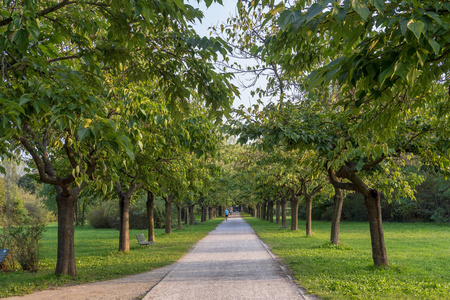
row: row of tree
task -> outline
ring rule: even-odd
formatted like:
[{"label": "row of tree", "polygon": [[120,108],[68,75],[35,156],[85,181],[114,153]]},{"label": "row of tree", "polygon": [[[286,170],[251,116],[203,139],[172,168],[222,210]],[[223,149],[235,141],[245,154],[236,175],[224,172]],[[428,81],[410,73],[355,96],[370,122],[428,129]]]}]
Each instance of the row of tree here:
[{"label": "row of tree", "polygon": [[[230,132],[238,137],[240,143],[251,143],[266,151],[255,165],[254,178],[261,190],[261,198],[272,198],[277,192],[279,199],[291,200],[293,214],[292,229],[296,229],[296,211],[300,195],[304,197],[306,202],[307,234],[311,232],[310,221],[312,196],[325,189],[335,190],[331,240],[334,244],[339,242],[339,223],[344,191],[356,192],[363,196],[368,212],[374,264],[378,266],[388,266],[381,216],[381,196],[389,199],[414,198],[414,189],[423,179],[417,174],[400,167],[411,162],[427,165],[435,171],[448,175],[450,170],[450,138],[448,128],[450,114],[449,99],[450,3],[431,1],[287,1],[262,0],[238,3],[239,16],[229,19],[228,24],[214,30],[236,48],[234,54],[239,59],[251,59],[254,63],[250,68],[237,62],[228,66],[258,76],[268,77],[266,87],[255,88],[254,93],[263,98],[270,97],[274,101],[260,109],[259,105],[236,111],[236,119],[230,123]],[[261,170],[270,170],[274,173],[269,177],[265,171],[260,179],[256,178]]]},{"label": "row of tree", "polygon": [[77,1],[25,1],[19,5],[16,1],[3,2],[0,24],[1,75],[0,96],[0,154],[5,159],[27,158],[41,182],[55,187],[58,223],[58,241],[56,274],[76,275],[74,244],[74,218],[80,194],[101,191],[106,194],[115,190],[120,200],[120,251],[129,251],[128,212],[132,195],[141,188],[148,192],[149,211],[155,193],[162,194],[169,208],[176,199],[187,196],[181,192],[186,188],[201,189],[201,173],[208,174],[209,168],[192,153],[199,155],[214,152],[218,138],[214,121],[219,121],[228,111],[236,88],[229,83],[230,75],[217,73],[212,64],[219,55],[225,55],[227,47],[221,39],[200,38],[189,25],[203,17],[202,12],[182,1],[131,1],[127,0]]}]

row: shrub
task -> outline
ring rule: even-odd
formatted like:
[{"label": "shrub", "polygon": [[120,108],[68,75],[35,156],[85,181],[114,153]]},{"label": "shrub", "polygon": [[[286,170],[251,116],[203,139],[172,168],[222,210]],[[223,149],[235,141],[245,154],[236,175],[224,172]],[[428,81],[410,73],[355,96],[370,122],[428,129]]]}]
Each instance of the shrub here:
[{"label": "shrub", "polygon": [[36,223],[32,225],[4,226],[3,234],[0,238],[2,245],[2,247],[10,249],[8,262],[7,263],[6,268],[10,270],[16,269],[16,260],[24,271],[37,272],[39,267],[39,247],[40,239],[42,238],[45,231],[45,224],[41,223]]},{"label": "shrub", "polygon": [[95,228],[111,228],[110,226],[109,219],[106,215],[105,212],[105,208],[101,206],[95,208],[93,208],[91,212],[88,213],[87,218],[89,224]]}]

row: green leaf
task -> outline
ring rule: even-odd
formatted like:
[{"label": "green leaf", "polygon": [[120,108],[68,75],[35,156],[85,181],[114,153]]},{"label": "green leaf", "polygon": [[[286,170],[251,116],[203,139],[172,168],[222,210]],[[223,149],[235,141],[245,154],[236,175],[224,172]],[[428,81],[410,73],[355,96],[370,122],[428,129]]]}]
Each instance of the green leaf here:
[{"label": "green leaf", "polygon": [[384,13],[385,5],[385,1],[383,0],[371,0],[370,3],[375,6],[375,7],[379,12],[383,14]]},{"label": "green leaf", "polygon": [[441,48],[440,47],[439,43],[438,43],[433,39],[428,39],[429,44],[430,44],[433,49],[435,53],[435,54],[439,54]]},{"label": "green leaf", "polygon": [[400,76],[402,79],[406,80],[407,75],[409,70],[408,71],[408,67],[401,63],[397,62],[395,66],[395,69],[394,74]]},{"label": "green leaf", "polygon": [[420,40],[420,35],[422,34],[425,27],[425,25],[422,21],[418,20],[410,20],[407,25],[407,28],[414,33],[418,40]]},{"label": "green leaf", "polygon": [[309,21],[320,13],[322,12],[323,8],[321,4],[315,3],[308,9],[308,10],[305,15],[306,21],[306,22],[310,22]]},{"label": "green leaf", "polygon": [[370,14],[370,11],[365,3],[362,3],[356,0],[352,0],[352,6],[355,11],[356,12],[360,15],[363,20],[366,21]]},{"label": "green leaf", "polygon": [[26,51],[28,48],[28,31],[25,29],[23,28],[19,30],[14,34],[13,40],[16,44],[18,48],[22,51]]},{"label": "green leaf", "polygon": [[[175,3],[177,7],[183,10],[184,10],[185,6],[184,4],[184,0],[174,0]],[[209,5],[206,6],[209,7]],[[206,2],[208,2],[207,0]]]},{"label": "green leaf", "polygon": [[299,23],[300,26],[305,20],[302,18],[301,13],[301,12],[287,10],[283,12],[282,12],[279,18],[278,19],[278,23],[281,28],[284,29],[289,25],[293,23]]},{"label": "green leaf", "polygon": [[78,130],[78,135],[80,142],[88,135],[89,129],[90,128],[80,127]]}]

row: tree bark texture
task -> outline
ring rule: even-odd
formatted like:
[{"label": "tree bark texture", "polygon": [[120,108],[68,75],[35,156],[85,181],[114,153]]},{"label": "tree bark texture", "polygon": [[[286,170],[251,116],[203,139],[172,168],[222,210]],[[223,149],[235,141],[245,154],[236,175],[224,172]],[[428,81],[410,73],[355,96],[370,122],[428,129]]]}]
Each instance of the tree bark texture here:
[{"label": "tree bark texture", "polygon": [[331,233],[330,240],[333,245],[339,245],[340,222],[342,212],[342,208],[344,199],[343,192],[340,188],[335,188],[334,202],[331,229]]},{"label": "tree bark texture", "polygon": [[212,207],[208,207],[208,218],[209,220],[213,218],[213,208]]},{"label": "tree bark texture", "polygon": [[373,261],[375,266],[389,266],[384,238],[384,234],[382,225],[381,202],[379,192],[373,188],[365,198],[365,202],[368,210],[369,221],[371,237]]},{"label": "tree bark texture", "polygon": [[154,196],[153,192],[149,191],[147,191],[147,199],[146,206],[147,210],[148,228],[148,241],[155,241],[155,236],[154,217]]},{"label": "tree bark texture", "polygon": [[129,217],[131,202],[131,198],[134,193],[139,187],[139,185],[135,183],[131,183],[129,189],[124,192],[120,183],[116,182],[118,197],[119,197],[120,219],[120,224],[119,231],[120,229],[119,238],[119,251],[129,252],[130,248],[129,233]]},{"label": "tree bark texture", "polygon": [[58,186],[55,186],[57,193],[58,223],[58,236],[57,259],[55,274],[60,275],[64,275],[77,276],[74,246],[74,235],[75,227],[74,225],[77,199],[80,189],[78,188],[71,189],[68,187],[62,188]]}]

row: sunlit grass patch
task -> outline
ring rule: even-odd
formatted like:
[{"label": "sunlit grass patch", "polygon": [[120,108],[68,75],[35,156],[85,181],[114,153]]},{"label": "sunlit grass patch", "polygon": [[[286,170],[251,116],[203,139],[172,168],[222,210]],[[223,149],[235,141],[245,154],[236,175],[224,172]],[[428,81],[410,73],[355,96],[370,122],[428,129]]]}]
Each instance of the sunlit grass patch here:
[{"label": "sunlit grass patch", "polygon": [[164,233],[164,229],[157,229],[155,234],[157,243],[151,246],[140,246],[134,236],[139,233],[146,234],[146,230],[130,230],[130,253],[118,252],[119,231],[115,229],[97,229],[87,226],[83,228],[79,227],[75,228],[75,249],[76,263],[78,275],[74,278],[66,276],[57,277],[54,273],[56,265],[57,235],[57,227],[56,223],[49,224],[44,237],[41,242],[40,261],[40,270],[36,273],[30,273],[21,271],[13,272],[0,272],[0,298],[17,295],[21,295],[48,288],[50,287],[112,279],[129,275],[143,273],[174,263],[186,253],[194,244],[217,226],[224,219],[218,218],[203,223],[187,227],[182,230],[175,230],[169,235]]},{"label": "sunlit grass patch", "polygon": [[390,268],[378,268],[373,266],[369,229],[368,223],[345,222],[341,224],[340,240],[341,244],[337,247],[329,243],[331,226],[330,222],[313,221],[314,237],[305,237],[305,221],[299,221],[299,231],[292,231],[288,229],[280,229],[278,225],[246,216],[246,220],[275,254],[281,258],[290,269],[296,281],[309,292],[315,294],[324,299],[449,299],[450,289],[450,233],[449,226],[429,223],[384,223],[385,238]]}]

